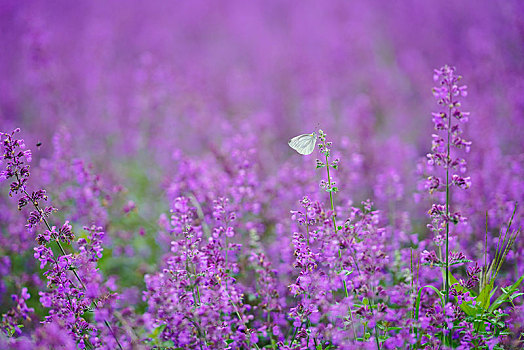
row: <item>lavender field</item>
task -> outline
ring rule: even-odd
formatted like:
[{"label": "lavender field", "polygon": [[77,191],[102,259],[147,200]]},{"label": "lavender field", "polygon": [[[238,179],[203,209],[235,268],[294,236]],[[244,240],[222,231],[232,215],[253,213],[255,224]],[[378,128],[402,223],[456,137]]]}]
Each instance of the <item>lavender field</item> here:
[{"label": "lavender field", "polygon": [[524,142],[524,2],[520,0],[468,1],[363,1],[241,1],[84,1],[2,0],[0,8],[0,349],[464,349],[524,349]]}]

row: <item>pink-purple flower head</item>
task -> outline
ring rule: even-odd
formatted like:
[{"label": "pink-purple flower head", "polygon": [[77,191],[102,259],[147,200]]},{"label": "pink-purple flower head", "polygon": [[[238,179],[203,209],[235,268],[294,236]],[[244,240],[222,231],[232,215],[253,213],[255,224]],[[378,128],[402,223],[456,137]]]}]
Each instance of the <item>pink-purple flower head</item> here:
[{"label": "pink-purple flower head", "polygon": [[434,72],[433,78],[435,82],[440,81],[441,85],[440,87],[436,87],[432,90],[435,97],[436,97],[446,105],[454,104],[453,97],[461,95],[463,97],[467,96],[467,85],[458,85],[458,83],[462,78],[461,76],[455,74],[455,67],[451,67],[446,65],[439,69],[435,69]]},{"label": "pink-purple flower head", "polygon": [[0,171],[0,181],[14,178],[14,180],[10,186],[10,195],[16,194],[20,191],[24,191],[26,186],[27,179],[29,176],[29,165],[25,164],[27,162],[31,162],[32,158],[31,150],[25,148],[25,144],[23,140],[14,138],[16,133],[20,132],[19,127],[10,133],[0,132],[1,142],[3,150],[2,158],[6,161],[3,166],[3,170]]}]

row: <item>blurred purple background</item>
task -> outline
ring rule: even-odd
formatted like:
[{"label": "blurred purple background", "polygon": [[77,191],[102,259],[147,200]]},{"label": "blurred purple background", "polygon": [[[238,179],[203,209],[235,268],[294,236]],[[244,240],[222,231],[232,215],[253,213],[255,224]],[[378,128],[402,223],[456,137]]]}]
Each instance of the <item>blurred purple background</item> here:
[{"label": "blurred purple background", "polygon": [[323,129],[356,139],[371,136],[382,140],[393,137],[414,146],[421,153],[427,148],[430,129],[432,70],[448,63],[456,66],[471,91],[467,107],[473,114],[471,132],[485,144],[476,143],[475,148],[497,147],[507,154],[521,154],[524,99],[524,40],[524,7],[521,1],[337,1],[325,2],[303,1],[192,1],[188,2],[138,1],[71,2],[67,1],[5,1],[0,6],[0,115],[3,130],[18,126],[48,139],[61,124],[75,131],[75,139],[84,146],[104,148],[117,152],[161,144],[165,147],[206,149],[204,140],[213,140],[223,133],[225,122],[237,129],[242,122],[262,134],[281,151],[290,136],[311,130],[319,123]]}]

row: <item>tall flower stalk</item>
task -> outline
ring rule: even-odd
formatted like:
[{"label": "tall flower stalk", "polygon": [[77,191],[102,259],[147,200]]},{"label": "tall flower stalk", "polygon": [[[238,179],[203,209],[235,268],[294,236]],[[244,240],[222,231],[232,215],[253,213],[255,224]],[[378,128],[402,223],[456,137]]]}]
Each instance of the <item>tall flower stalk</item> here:
[{"label": "tall flower stalk", "polygon": [[[320,152],[325,156],[325,163],[317,159],[317,168],[325,167],[326,169],[327,181],[322,180],[321,187],[329,194],[331,211],[332,211],[332,219],[335,236],[338,237],[338,228],[336,222],[336,209],[334,205],[334,193],[338,193],[338,188],[332,178],[330,172],[330,168],[337,170],[340,159],[337,158],[330,162],[332,142],[328,142],[326,139],[327,136],[323,130],[319,130],[319,138],[320,142],[319,146]],[[349,308],[353,334],[355,340],[357,336],[353,318],[353,311]],[[342,273],[344,269],[342,262],[342,249],[338,248],[338,254],[341,264],[339,273]],[[345,296],[347,299],[349,296],[346,280],[343,278],[343,284]],[[377,345],[379,349],[380,347],[377,339]]]},{"label": "tall flower stalk", "polygon": [[[339,159],[335,159],[334,161],[330,163],[329,159],[331,156],[331,150],[332,142],[328,142],[326,139],[326,135],[323,130],[319,130],[319,138],[320,142],[319,146],[320,152],[325,156],[325,162],[317,160],[317,168],[325,167],[327,174],[327,180],[322,180],[320,184],[321,188],[328,192],[330,200],[330,205],[332,212],[332,216],[331,214],[335,235],[338,235],[338,229],[336,223],[336,210],[334,204],[334,198],[333,194],[338,192],[338,187],[336,187],[336,184],[330,174],[330,168],[337,169],[338,167]],[[346,297],[348,296],[347,288],[345,280],[344,282],[343,280]],[[342,253],[340,248],[338,252],[341,259]],[[341,270],[343,270],[343,266],[341,266]]]},{"label": "tall flower stalk", "polygon": [[[432,168],[436,166],[441,167],[441,171],[435,170],[435,175],[427,177],[426,186],[430,193],[437,192],[445,192],[445,204],[434,204],[429,212],[433,222],[427,226],[434,234],[434,240],[439,249],[440,260],[442,260],[441,245],[445,244],[445,261],[442,265],[444,270],[444,301],[447,306],[450,299],[450,250],[449,246],[450,234],[450,223],[457,224],[466,220],[460,213],[451,211],[451,186],[455,186],[465,190],[471,186],[470,177],[462,177],[466,170],[466,161],[457,154],[452,154],[453,149],[457,150],[462,149],[469,153],[471,143],[462,137],[462,125],[468,121],[469,113],[461,111],[461,104],[458,98],[467,96],[467,87],[459,84],[461,76],[455,74],[455,67],[446,66],[434,71],[434,79],[440,85],[433,88],[433,93],[441,107],[440,111],[432,113],[435,132],[432,136],[432,152],[427,155],[427,163]],[[438,176],[444,172],[445,180]],[[451,333],[448,334],[451,340]]]}]

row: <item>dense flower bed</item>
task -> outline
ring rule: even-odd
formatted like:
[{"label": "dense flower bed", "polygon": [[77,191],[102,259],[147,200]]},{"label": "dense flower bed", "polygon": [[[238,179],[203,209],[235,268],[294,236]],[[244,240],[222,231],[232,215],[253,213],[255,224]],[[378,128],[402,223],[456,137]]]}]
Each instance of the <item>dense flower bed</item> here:
[{"label": "dense flower bed", "polygon": [[185,3],[139,2],[124,6],[118,1],[95,3],[33,2],[6,1],[1,7],[0,66],[0,349],[521,349],[524,342],[522,203],[524,196],[524,85],[523,6],[518,0],[487,3],[358,1],[306,2],[193,1]]}]

